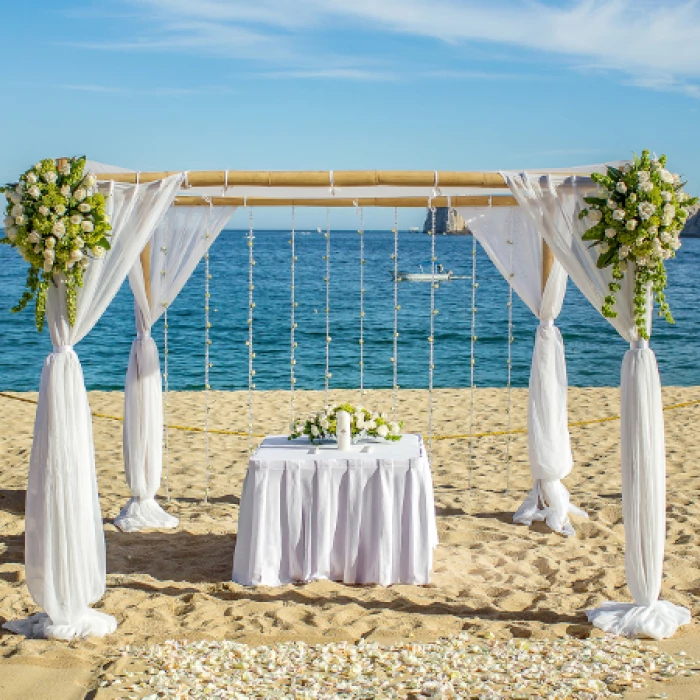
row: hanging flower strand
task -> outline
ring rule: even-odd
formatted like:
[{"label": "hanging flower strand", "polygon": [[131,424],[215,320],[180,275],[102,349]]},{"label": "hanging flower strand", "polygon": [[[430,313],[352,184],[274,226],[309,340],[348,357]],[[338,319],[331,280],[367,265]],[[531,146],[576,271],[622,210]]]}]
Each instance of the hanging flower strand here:
[{"label": "hanging flower strand", "polygon": [[598,268],[612,267],[612,280],[601,310],[603,315],[609,318],[615,317],[615,293],[621,289],[620,283],[629,265],[634,265],[635,282],[634,299],[635,323],[640,337],[648,340],[646,321],[647,288],[651,287],[659,307],[659,314],[670,323],[674,322],[664,291],[667,280],[664,261],[675,256],[675,251],[681,247],[680,234],[688,216],[688,208],[699,201],[683,191],[684,184],[677,174],[673,174],[666,169],[666,155],[654,159],[646,149],[640,157],[634,156],[634,161],[620,169],[608,165],[606,174],[593,173],[591,177],[599,186],[597,196],[584,198],[589,207],[580,212],[580,219],[587,218],[592,224],[582,238],[599,249]]},{"label": "hanging flower strand", "polygon": [[46,309],[46,294],[56,274],[65,276],[69,323],[75,323],[78,288],[83,286],[83,274],[91,258],[101,258],[110,247],[108,239],[111,229],[104,196],[96,191],[96,179],[93,174],[84,173],[86,157],[75,157],[58,163],[51,159],[41,160],[19,177],[19,182],[0,188],[7,198],[6,215],[4,220],[5,236],[0,242],[15,247],[29,266],[25,290],[12,312],[20,312],[34,299],[36,327],[40,332],[43,328]]}]

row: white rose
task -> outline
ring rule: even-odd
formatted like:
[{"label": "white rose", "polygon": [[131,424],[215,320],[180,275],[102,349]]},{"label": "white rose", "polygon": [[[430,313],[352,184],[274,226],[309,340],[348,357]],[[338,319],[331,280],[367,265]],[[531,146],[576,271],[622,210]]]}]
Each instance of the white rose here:
[{"label": "white rose", "polygon": [[70,255],[70,259],[77,262],[83,258],[83,254],[82,251],[76,248],[71,251]]},{"label": "white rose", "polygon": [[15,190],[15,191],[17,195],[21,196],[25,188],[24,183],[21,182],[16,185]]},{"label": "white rose", "polygon": [[670,202],[672,199],[672,193],[668,191],[662,191],[661,194],[662,199],[666,202]]},{"label": "white rose", "polygon": [[681,204],[689,199],[689,195],[685,192],[681,192],[677,194],[677,199]]},{"label": "white rose", "polygon": [[15,204],[12,208],[11,212],[14,217],[18,217],[24,213],[24,209],[23,208],[20,204]]},{"label": "white rose", "polygon": [[628,201],[633,203],[637,201],[637,196],[635,193],[631,193],[629,194],[628,195]]},{"label": "white rose", "polygon": [[318,429],[315,424],[314,426],[312,423],[310,431],[312,436],[314,437],[318,437],[319,433]]},{"label": "white rose", "polygon": [[52,233],[58,237],[58,238],[62,237],[65,233],[65,227],[62,221],[58,221],[53,224]]},{"label": "white rose", "polygon": [[83,220],[82,216],[78,214],[73,214],[70,218],[71,223],[75,225],[79,225]]},{"label": "white rose", "polygon": [[30,243],[34,244],[38,243],[41,239],[40,235],[37,231],[33,231],[28,234],[28,239]]},{"label": "white rose", "polygon": [[676,211],[675,207],[671,204],[666,204],[664,207],[663,211],[664,215],[669,217],[671,218],[675,217],[676,213]]},{"label": "white rose", "polygon": [[646,267],[648,260],[645,256],[638,256],[636,260],[637,265],[638,265],[642,267]]},{"label": "white rose", "polygon": [[619,255],[620,259],[623,259],[627,258],[630,252],[630,248],[631,247],[624,245],[620,247],[619,251]]},{"label": "white rose", "polygon": [[66,208],[63,204],[59,204],[54,207],[55,212],[60,216],[61,216],[66,212]]},{"label": "white rose", "polygon": [[619,181],[616,185],[616,191],[623,194],[627,192],[627,188],[626,184],[622,181]]},{"label": "white rose", "polygon": [[648,231],[650,235],[655,236],[658,234],[658,227],[656,226],[652,226],[648,228]]},{"label": "white rose", "polygon": [[80,236],[76,237],[74,242],[74,246],[78,248],[82,248],[84,245],[84,241]]},{"label": "white rose", "polygon": [[638,189],[639,189],[645,193],[649,193],[649,192],[653,191],[654,187],[653,183],[649,181],[643,181],[645,182],[641,182]]},{"label": "white rose", "polygon": [[390,425],[390,432],[395,435],[396,435],[400,434],[400,430],[401,430],[400,426],[398,422],[392,422]]},{"label": "white rose", "polygon": [[57,174],[52,171],[50,171],[45,174],[44,175],[44,180],[48,183],[52,184],[52,183],[56,182],[57,178]]},{"label": "white rose", "polygon": [[38,179],[35,173],[30,171],[27,175],[27,180],[30,184],[34,184],[37,183]]},{"label": "white rose", "polygon": [[87,268],[89,264],[89,260],[87,257],[83,257],[83,258],[80,262],[80,266],[84,269],[86,269]]},{"label": "white rose", "polygon": [[612,211],[616,210],[618,206],[616,201],[612,199],[608,199],[606,203],[607,208],[611,210]]},{"label": "white rose", "polygon": [[74,196],[77,201],[82,201],[87,197],[87,193],[85,189],[81,187],[82,188],[79,188],[75,191]]},{"label": "white rose", "polygon": [[599,209],[590,210],[589,217],[594,223],[595,224],[599,223],[602,219],[602,213]]},{"label": "white rose", "polygon": [[20,226],[26,224],[27,222],[27,217],[23,215],[22,215],[15,217],[15,223]]},{"label": "white rose", "polygon": [[639,182],[648,182],[650,179],[650,172],[648,171],[640,170],[637,174]]},{"label": "white rose", "polygon": [[626,229],[629,231],[633,231],[637,228],[638,224],[637,220],[635,219],[631,219],[626,222]]},{"label": "white rose", "polygon": [[5,232],[7,237],[10,241],[14,241],[16,237],[17,233],[17,229],[15,227],[11,227],[5,230]]},{"label": "white rose", "polygon": [[11,192],[9,197],[10,201],[16,204],[20,202],[21,202],[21,196],[15,192]]},{"label": "white rose", "polygon": [[610,249],[610,248],[609,244],[605,241],[603,241],[600,245],[600,249],[602,253],[607,253]]},{"label": "white rose", "polygon": [[370,420],[365,423],[365,428],[368,430],[372,430],[376,428],[377,426],[376,422],[374,420]]},{"label": "white rose", "polygon": [[613,219],[614,219],[618,221],[623,221],[625,217],[625,213],[623,209],[618,209],[613,212]]},{"label": "white rose", "polygon": [[93,187],[97,184],[97,179],[95,175],[91,173],[90,173],[85,177],[84,181],[87,187]]},{"label": "white rose", "polygon": [[43,205],[39,207],[39,213],[43,215],[44,216],[48,216],[48,215],[50,212],[49,208]]},{"label": "white rose", "polygon": [[675,237],[674,237],[671,243],[671,247],[675,250],[678,250],[681,246],[681,242],[679,238]]},{"label": "white rose", "polygon": [[33,247],[33,251],[38,254],[41,252],[41,246],[37,244]]},{"label": "white rose", "polygon": [[55,246],[56,240],[52,237],[48,237],[45,241],[45,247],[48,249],[53,249]]},{"label": "white rose", "polygon": [[44,273],[45,272],[51,272],[53,268],[53,262],[55,261],[49,260],[45,260],[43,266]]},{"label": "white rose", "polygon": [[652,203],[647,202],[643,202],[638,206],[638,210],[641,218],[644,221],[648,220],[648,219],[655,214],[656,208]]},{"label": "white rose", "polygon": [[39,187],[36,185],[34,185],[30,187],[28,191],[29,195],[33,197],[34,199],[38,199],[41,195],[41,191]]},{"label": "white rose", "polygon": [[672,174],[667,170],[661,167],[658,171],[660,177],[663,182],[667,184],[674,184],[674,178]]},{"label": "white rose", "polygon": [[680,176],[677,174],[673,174],[672,176],[673,180],[673,184],[677,185],[680,184],[681,180]]},{"label": "white rose", "polygon": [[81,203],[79,206],[79,210],[83,213],[87,213],[91,211],[91,205],[87,203]]},{"label": "white rose", "polygon": [[673,217],[667,214],[663,214],[665,215],[662,218],[662,225],[666,226],[667,227],[671,226],[673,222]]},{"label": "white rose", "polygon": [[[100,258],[104,257],[105,249],[99,246],[96,246],[92,248],[92,253],[95,258]],[[303,426],[298,430],[295,432],[303,432]]]},{"label": "white rose", "polygon": [[10,216],[6,216],[4,220],[4,228],[8,228],[15,225],[15,221],[14,217]]},{"label": "white rose", "polygon": [[615,228],[607,228],[605,231],[605,236],[608,238],[613,238],[615,237],[617,232]]},{"label": "white rose", "polygon": [[53,261],[55,257],[55,251],[49,248],[46,248],[43,252],[44,259]]},{"label": "white rose", "polygon": [[667,232],[663,232],[660,236],[660,239],[663,243],[668,244],[672,241],[672,235]]},{"label": "white rose", "polygon": [[71,189],[69,185],[63,185],[60,189],[60,193],[65,197],[69,196],[71,193]]},{"label": "white rose", "polygon": [[104,214],[103,219],[105,224],[109,225],[111,223],[111,219],[109,215],[108,214]]},{"label": "white rose", "polygon": [[5,190],[4,195],[5,193],[5,196],[8,201],[12,201],[13,193],[9,190]]},{"label": "white rose", "polygon": [[385,424],[381,424],[377,429],[377,433],[379,437],[385,438],[389,433],[389,429],[387,425]]},{"label": "white rose", "polygon": [[91,221],[83,220],[81,224],[81,229],[85,232],[91,232],[94,230],[94,226],[92,222]]},{"label": "white rose", "polygon": [[66,176],[71,174],[71,167],[70,162],[66,162],[62,167],[61,169],[61,173]]}]

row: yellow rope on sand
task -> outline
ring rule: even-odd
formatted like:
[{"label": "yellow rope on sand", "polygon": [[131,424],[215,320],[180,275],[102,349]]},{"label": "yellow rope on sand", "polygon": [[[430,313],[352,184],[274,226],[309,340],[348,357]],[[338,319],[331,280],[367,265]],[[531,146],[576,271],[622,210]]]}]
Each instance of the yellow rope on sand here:
[{"label": "yellow rope on sand", "polygon": [[[434,440],[457,440],[508,435],[527,434],[527,428],[517,428],[517,429],[494,431],[473,434],[433,435]],[[570,422],[569,427],[578,427],[597,424],[619,420],[620,415],[615,415],[601,418]],[[219,429],[209,429],[209,433],[213,434],[242,437],[248,437],[250,433],[241,431],[231,431]],[[700,399],[662,407],[664,412],[693,406],[700,405]],[[204,428],[199,427],[175,425],[167,425],[169,429],[187,432],[204,433]],[[0,396],[9,399],[36,405],[37,401],[0,391]],[[123,417],[113,415],[94,412],[92,416],[116,421],[123,421]],[[253,437],[264,438],[265,434],[253,434]]]}]

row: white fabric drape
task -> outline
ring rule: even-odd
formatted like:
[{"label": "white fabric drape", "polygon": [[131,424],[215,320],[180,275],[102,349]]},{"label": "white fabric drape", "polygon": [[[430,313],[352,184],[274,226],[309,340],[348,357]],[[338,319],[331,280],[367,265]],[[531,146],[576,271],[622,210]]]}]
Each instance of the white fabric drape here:
[{"label": "white fabric drape", "polygon": [[543,293],[542,288],[542,239],[528,213],[519,207],[457,208],[493,263],[517,294],[540,321],[536,334],[530,375],[528,409],[528,449],[533,488],[514,515],[514,522],[529,525],[538,520],[544,520],[551,529],[566,535],[575,534],[569,518],[570,512],[587,518],[585,513],[571,504],[568,491],[560,481],[570,473],[573,464],[567,418],[567,378],[563,339],[554,322],[560,313],[566,291],[567,273],[555,259]]},{"label": "white fabric drape", "polygon": [[[673,635],[679,625],[690,622],[690,614],[687,609],[659,599],[661,585],[665,535],[665,451],[660,379],[655,356],[647,342],[639,339],[634,320],[633,302],[634,276],[629,270],[616,297],[617,317],[608,320],[631,345],[623,360],[621,380],[621,459],[623,514],[626,541],[625,564],[628,585],[635,604],[608,602],[588,612],[589,621],[607,632],[630,636],[640,635],[660,639]],[[535,179],[526,174],[505,173],[508,185],[521,206],[529,213],[541,234],[576,285],[597,309],[601,308],[611,277],[611,268],[597,269],[597,252],[581,238],[592,222],[579,219],[579,212],[586,206],[582,198],[596,188],[589,179],[563,181],[563,177],[543,176]],[[648,328],[650,332],[652,300],[649,296]]]},{"label": "white fabric drape", "polygon": [[101,185],[99,189],[107,195],[112,222],[111,250],[101,259],[93,260],[86,271],[83,286],[78,292],[76,324],[69,325],[64,280],[58,279],[49,291],[46,318],[53,347],[43,366],[35,423],[28,482],[26,509],[25,561],[27,586],[34,600],[44,611],[25,620],[6,623],[5,628],[30,636],[44,636],[65,639],[108,634],[116,629],[115,618],[88,607],[104,595],[106,579],[105,543],[96,480],[91,414],[80,362],[73,348],[94,326],[116,294],[153,230],[175,197],[181,176],[173,176],[165,180],[138,186],[113,183]]},{"label": "white fabric drape", "polygon": [[158,350],[150,329],[174,300],[200,261],[235,211],[235,207],[178,206],[171,208],[153,234],[150,243],[150,299],[147,294],[143,268],[139,260],[134,264],[129,274],[129,280],[134,295],[137,336],[132,345],[125,383],[124,408],[123,451],[126,476],[132,495],[114,522],[122,531],[136,531],[145,528],[172,528],[177,526],[178,520],[164,511],[154,498],[161,484],[163,416],[162,403],[162,384]]}]

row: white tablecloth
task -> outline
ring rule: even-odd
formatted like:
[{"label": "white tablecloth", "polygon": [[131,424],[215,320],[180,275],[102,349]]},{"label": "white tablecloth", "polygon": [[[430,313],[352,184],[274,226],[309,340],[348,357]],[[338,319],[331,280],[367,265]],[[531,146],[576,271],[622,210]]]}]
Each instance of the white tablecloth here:
[{"label": "white tablecloth", "polygon": [[348,583],[427,584],[430,580],[433,550],[438,543],[430,466],[419,435],[404,435],[399,442],[352,445],[352,451],[342,452],[329,445],[322,446],[317,454],[306,438],[290,441],[284,436],[269,436],[251,458],[242,491],[232,580],[244,585],[280,585],[294,581],[329,579]]}]

